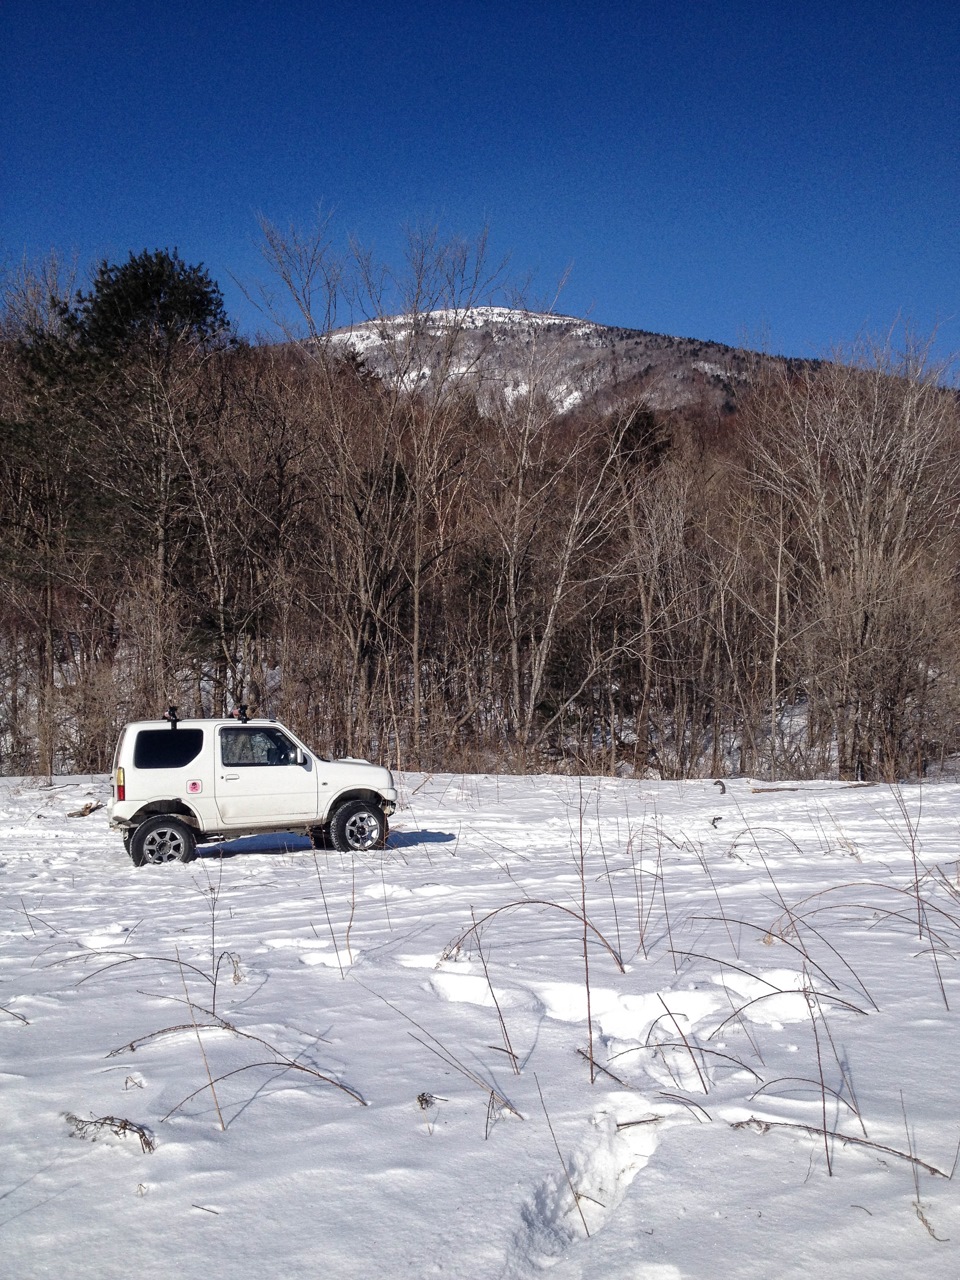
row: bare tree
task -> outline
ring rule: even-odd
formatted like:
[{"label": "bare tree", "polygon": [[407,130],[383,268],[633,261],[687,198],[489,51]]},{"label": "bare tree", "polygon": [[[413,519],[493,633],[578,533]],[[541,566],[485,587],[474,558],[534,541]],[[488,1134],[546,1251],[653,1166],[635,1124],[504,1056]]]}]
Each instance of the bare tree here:
[{"label": "bare tree", "polygon": [[[805,669],[804,687],[810,702],[811,729],[822,718],[836,742],[840,777],[895,776],[922,757],[922,709],[937,671],[936,653],[944,637],[942,602],[953,596],[953,538],[957,523],[960,470],[956,401],[916,350],[895,357],[889,350],[858,352],[854,359],[808,366],[795,375],[782,374],[752,405],[747,466],[751,487],[766,518],[779,585],[788,573],[797,594],[789,636],[782,633],[783,594],[776,591],[770,625],[772,673],[788,649]],[[771,715],[776,717],[778,687],[771,677]]]}]

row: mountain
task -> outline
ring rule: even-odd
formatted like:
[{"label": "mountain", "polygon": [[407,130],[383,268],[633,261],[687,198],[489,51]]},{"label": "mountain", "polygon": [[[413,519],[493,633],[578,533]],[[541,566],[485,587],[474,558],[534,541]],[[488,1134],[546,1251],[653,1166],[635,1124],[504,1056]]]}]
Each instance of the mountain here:
[{"label": "mountain", "polygon": [[470,387],[486,403],[503,394],[508,400],[535,389],[544,392],[562,412],[585,404],[603,409],[624,401],[645,403],[650,409],[689,411],[702,407],[729,414],[771,357],[718,343],[599,324],[574,317],[499,307],[478,307],[465,310],[440,310],[378,319],[331,331],[326,340],[354,352],[369,370],[410,390],[423,389],[441,375]]}]

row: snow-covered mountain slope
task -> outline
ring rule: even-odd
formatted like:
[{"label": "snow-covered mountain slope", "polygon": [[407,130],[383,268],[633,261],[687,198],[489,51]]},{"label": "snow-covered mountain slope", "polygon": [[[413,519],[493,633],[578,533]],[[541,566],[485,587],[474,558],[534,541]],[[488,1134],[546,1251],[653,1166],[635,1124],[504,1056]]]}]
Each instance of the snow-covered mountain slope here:
[{"label": "snow-covered mountain slope", "polygon": [[571,409],[582,403],[598,403],[601,408],[623,400],[642,403],[657,411],[702,406],[722,412],[731,410],[767,356],[719,344],[602,325],[575,317],[498,307],[478,307],[460,311],[444,310],[376,319],[330,332],[329,342],[355,352],[370,370],[411,390],[437,385],[437,380],[472,387],[487,402],[502,394],[509,400],[535,390],[545,395],[561,410]]}]

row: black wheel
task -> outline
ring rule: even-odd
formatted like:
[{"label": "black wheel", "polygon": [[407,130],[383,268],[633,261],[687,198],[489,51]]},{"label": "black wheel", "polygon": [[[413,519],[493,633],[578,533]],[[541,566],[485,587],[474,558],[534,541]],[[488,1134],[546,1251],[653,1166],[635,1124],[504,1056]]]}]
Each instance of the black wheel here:
[{"label": "black wheel", "polygon": [[135,828],[130,838],[128,851],[135,866],[175,861],[188,862],[196,857],[196,841],[192,829],[181,820],[163,815],[147,819]]},{"label": "black wheel", "polygon": [[131,849],[131,840],[133,832],[132,828],[122,828],[122,838],[125,851],[130,855]]},{"label": "black wheel", "polygon": [[384,846],[387,832],[386,817],[378,804],[366,801],[349,801],[336,810],[329,823],[329,837],[333,848],[341,852],[366,851]]}]

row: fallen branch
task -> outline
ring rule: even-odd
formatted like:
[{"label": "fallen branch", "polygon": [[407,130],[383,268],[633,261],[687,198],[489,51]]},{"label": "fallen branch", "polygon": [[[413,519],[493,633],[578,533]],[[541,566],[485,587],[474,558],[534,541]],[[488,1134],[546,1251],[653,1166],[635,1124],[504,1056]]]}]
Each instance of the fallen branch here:
[{"label": "fallen branch", "polygon": [[156,1146],[156,1140],[147,1128],[127,1119],[110,1116],[92,1117],[86,1120],[67,1112],[66,1119],[73,1128],[77,1137],[95,1140],[104,1128],[121,1137],[125,1137],[130,1132],[138,1137],[143,1152],[152,1153]]},{"label": "fallen branch", "polygon": [[86,804],[78,810],[72,811],[67,814],[67,817],[74,818],[79,818],[88,816],[104,807],[103,801],[93,801]]}]

